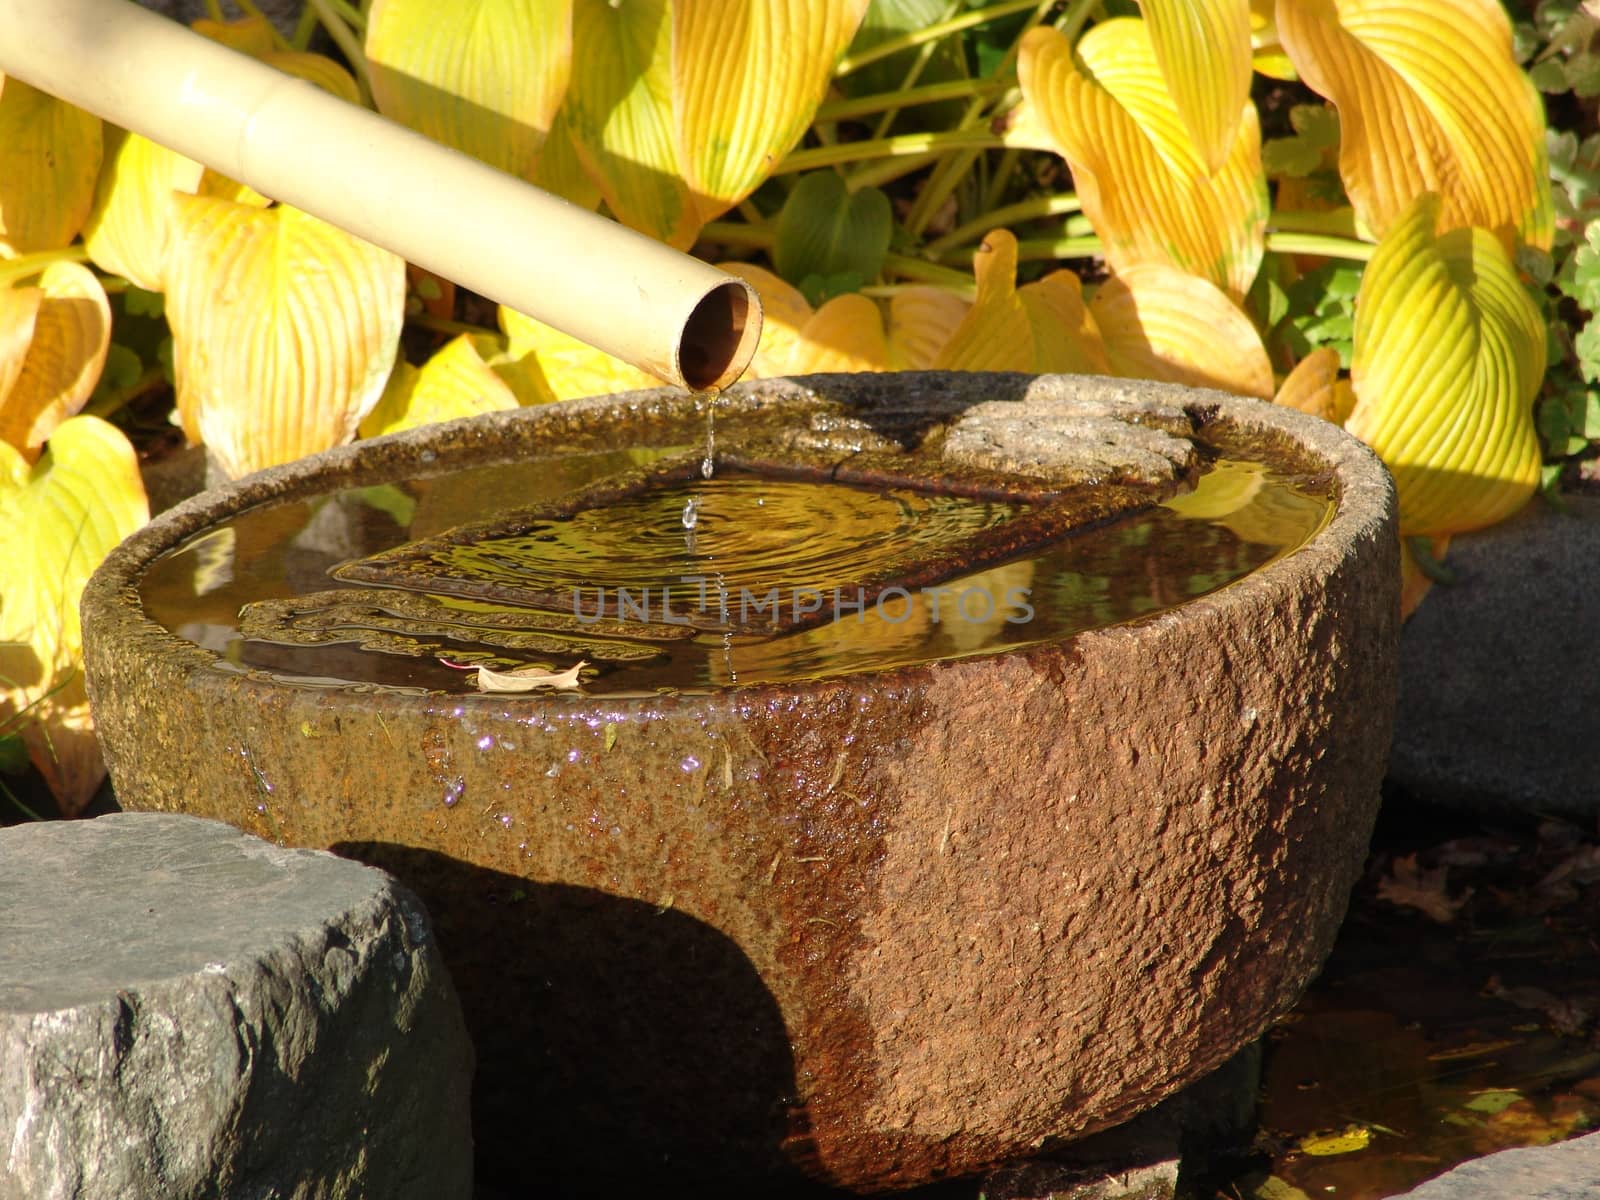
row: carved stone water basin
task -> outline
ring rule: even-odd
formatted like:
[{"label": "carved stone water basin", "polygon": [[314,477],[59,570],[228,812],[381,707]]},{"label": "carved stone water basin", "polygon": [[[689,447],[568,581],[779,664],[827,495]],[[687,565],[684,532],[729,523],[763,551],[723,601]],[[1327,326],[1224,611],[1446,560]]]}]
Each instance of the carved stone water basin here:
[{"label": "carved stone water basin", "polygon": [[[113,553],[84,594],[85,651],[98,726],[123,806],[214,816],[284,844],[330,848],[393,870],[432,910],[479,1052],[474,1124],[484,1174],[573,1192],[618,1175],[796,1176],[875,1191],[971,1172],[1125,1120],[1222,1063],[1291,1005],[1329,949],[1372,830],[1394,706],[1398,571],[1392,488],[1374,457],[1339,430],[1293,411],[1204,391],[1084,378],[925,374],[770,381],[732,389],[719,400],[708,454],[705,399],[659,391],[523,410],[360,444],[249,478],[168,512]],[[482,694],[472,666],[568,668],[583,660],[576,691]]]}]

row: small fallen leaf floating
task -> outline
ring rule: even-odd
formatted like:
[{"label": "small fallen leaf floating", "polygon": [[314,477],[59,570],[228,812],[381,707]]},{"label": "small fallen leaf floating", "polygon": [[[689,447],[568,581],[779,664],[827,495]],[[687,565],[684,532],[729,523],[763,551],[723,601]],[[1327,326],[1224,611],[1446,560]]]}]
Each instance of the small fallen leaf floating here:
[{"label": "small fallen leaf floating", "polygon": [[610,751],[615,745],[617,738],[617,723],[613,722],[608,722],[605,727],[605,750]]},{"label": "small fallen leaf floating", "polygon": [[1442,867],[1426,870],[1419,867],[1416,854],[1394,859],[1390,874],[1378,882],[1377,897],[1400,906],[1414,908],[1441,924],[1449,924],[1474,892],[1469,887],[1459,897],[1451,898],[1446,892],[1447,868]]},{"label": "small fallen leaf floating", "polygon": [[497,672],[484,667],[478,667],[477,682],[480,692],[521,693],[544,688],[559,690],[575,690],[581,687],[579,675],[582,668],[588,665],[584,659],[566,670],[555,672],[537,666],[520,668],[505,672]]},{"label": "small fallen leaf floating", "polygon": [[1365,1125],[1351,1124],[1338,1131],[1309,1135],[1300,1140],[1299,1149],[1306,1154],[1316,1156],[1328,1156],[1350,1153],[1367,1148],[1371,1141],[1371,1130]]}]

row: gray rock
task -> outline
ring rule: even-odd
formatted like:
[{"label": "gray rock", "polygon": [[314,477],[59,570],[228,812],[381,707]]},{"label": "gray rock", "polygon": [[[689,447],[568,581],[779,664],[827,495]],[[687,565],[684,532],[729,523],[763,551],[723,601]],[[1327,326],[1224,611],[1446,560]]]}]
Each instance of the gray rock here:
[{"label": "gray rock", "polygon": [[1592,1134],[1554,1145],[1506,1150],[1466,1163],[1401,1195],[1394,1200],[1588,1200],[1600,1195],[1600,1134]]},{"label": "gray rock", "polygon": [[1156,427],[1133,423],[1132,412],[1118,411],[1116,406],[1033,398],[1021,405],[1004,401],[974,404],[952,424],[942,454],[951,462],[1061,483],[1127,482],[1168,485],[1198,469],[1194,443]]},{"label": "gray rock", "polygon": [[191,1198],[469,1197],[471,1190],[471,1137],[467,1121],[472,1049],[421,903],[382,872],[320,852],[281,849],[217,822],[175,815],[117,813],[89,821],[39,823],[0,832],[0,1200],[67,1197],[77,1200],[184,1200]]},{"label": "gray rock", "polygon": [[1503,525],[1454,539],[1446,562],[1459,581],[1453,586],[1434,586],[1402,635],[1400,700],[1389,774],[1424,802],[1514,815],[1560,814],[1590,816],[1600,813],[1600,673],[1594,669],[1594,642],[1600,630],[1600,590],[1593,571],[1600,560],[1600,496],[1574,496],[1566,515],[1537,500]]}]

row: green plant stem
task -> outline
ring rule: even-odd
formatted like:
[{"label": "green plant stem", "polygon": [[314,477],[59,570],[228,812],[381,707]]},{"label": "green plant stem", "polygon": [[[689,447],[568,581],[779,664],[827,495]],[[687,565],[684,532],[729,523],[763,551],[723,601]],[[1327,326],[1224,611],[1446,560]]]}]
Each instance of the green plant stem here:
[{"label": "green plant stem", "polygon": [[714,221],[705,225],[700,232],[700,238],[705,241],[743,249],[769,249],[775,242],[776,234],[769,228],[756,228],[736,222]]},{"label": "green plant stem", "polygon": [[369,107],[373,105],[369,65],[359,40],[351,28],[338,13],[333,0],[308,0],[328,33],[348,61],[355,75],[363,104]]},{"label": "green plant stem", "polygon": [[886,40],[855,55],[849,55],[841,59],[835,69],[835,77],[842,77],[873,63],[928,42],[936,41],[951,34],[1035,7],[1036,0],[1007,0],[999,3]]},{"label": "green plant stem", "polygon": [[852,193],[866,187],[881,186],[921,169],[926,166],[939,160],[940,155],[927,153],[871,162],[846,175],[847,189]]},{"label": "green plant stem", "polygon": [[1103,246],[1098,236],[1022,240],[1018,242],[1018,261],[1045,261],[1093,257],[1103,253]]},{"label": "green plant stem", "polygon": [[948,150],[978,150],[1003,146],[1002,140],[987,130],[962,130],[943,132],[902,134],[879,140],[848,142],[804,149],[792,153],[777,166],[773,175],[795,173],[867,159],[927,154]]},{"label": "green plant stem", "polygon": [[223,22],[225,18],[220,5],[220,0],[205,0],[205,5],[209,19],[219,22]]},{"label": "green plant stem", "polygon": [[0,260],[0,287],[9,286],[41,273],[52,264],[58,262],[71,262],[82,263],[88,260],[86,248],[80,243],[59,249],[33,252],[7,260]]},{"label": "green plant stem", "polygon": [[886,273],[923,283],[935,284],[971,297],[975,291],[975,281],[973,276],[967,273],[914,257],[890,254],[885,257],[884,268]]},{"label": "green plant stem", "polygon": [[1082,206],[1074,193],[1035,197],[987,212],[978,218],[958,227],[949,233],[927,244],[923,252],[934,258],[941,257],[946,251],[980,239],[993,229],[1027,221],[1080,212]]},{"label": "green plant stem", "polygon": [[[919,47],[913,60],[901,81],[900,92],[905,93],[913,89],[938,45],[937,41],[929,41]],[[893,106],[884,111],[872,134],[874,140],[887,137],[901,110],[900,106]],[[940,20],[952,20],[960,11],[962,0],[949,0]]]},{"label": "green plant stem", "polygon": [[439,333],[453,335],[486,336],[503,339],[504,335],[498,330],[447,318],[437,317],[424,311],[406,316],[406,324]]},{"label": "green plant stem", "polygon": [[1005,88],[993,81],[965,79],[925,85],[896,92],[880,93],[828,102],[818,108],[815,120],[822,123],[851,119],[883,111],[925,104],[997,94]]},{"label": "green plant stem", "polygon": [[1377,247],[1372,243],[1344,237],[1286,232],[1269,233],[1265,237],[1265,249],[1279,253],[1315,255],[1364,262],[1371,259]]},{"label": "green plant stem", "polygon": [[316,11],[308,5],[301,10],[291,43],[295,50],[301,52],[307,51],[312,37],[319,22]]},{"label": "green plant stem", "polygon": [[241,11],[249,18],[259,19],[265,22],[274,47],[279,51],[292,50],[292,44],[280,32],[275,23],[265,17],[257,5],[251,0],[234,0]]},{"label": "green plant stem", "polygon": [[[978,157],[978,150],[963,150],[938,164],[905,220],[906,229],[915,237],[920,238],[949,196],[953,193]],[[1033,8],[1031,15],[994,73],[997,78],[1005,76],[1016,58],[1022,38],[1041,22],[1055,0],[1040,0]],[[983,100],[974,98],[960,124],[959,129],[966,131],[981,123],[987,127],[986,115],[990,110]],[[996,109],[1005,107],[1012,103],[1012,93],[1009,88],[996,105]],[[1093,0],[1074,0],[1073,8],[1069,10],[1069,20],[1079,7],[1085,7]]]},{"label": "green plant stem", "polygon": [[1348,206],[1330,211],[1274,211],[1268,217],[1268,227],[1274,232],[1318,234],[1330,235],[1356,240],[1356,232],[1354,210]]},{"label": "green plant stem", "polygon": [[163,368],[157,364],[146,367],[137,380],[128,386],[107,393],[85,407],[84,412],[89,415],[107,419],[137,398],[167,383]]}]

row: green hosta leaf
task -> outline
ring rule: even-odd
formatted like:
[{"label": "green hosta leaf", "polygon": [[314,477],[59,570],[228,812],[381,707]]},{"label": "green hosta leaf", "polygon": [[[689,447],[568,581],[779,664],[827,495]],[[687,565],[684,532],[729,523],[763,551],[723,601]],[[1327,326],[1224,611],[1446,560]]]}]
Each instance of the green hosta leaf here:
[{"label": "green hosta leaf", "polygon": [[779,275],[795,283],[810,276],[829,277],[849,273],[867,280],[878,276],[889,246],[894,219],[887,194],[875,188],[865,188],[851,195],[841,177],[829,169],[805,175],[790,194],[777,221],[778,237],[773,253]]},{"label": "green hosta leaf", "polygon": [[1600,311],[1600,220],[1587,227],[1585,241],[1563,265],[1558,281],[1561,291],[1576,301],[1589,312]]},{"label": "green hosta leaf", "polygon": [[1600,381],[1600,320],[1590,319],[1574,340],[1574,348],[1578,356],[1580,371],[1585,381],[1590,382]]},{"label": "green hosta leaf", "polygon": [[123,293],[122,302],[124,310],[128,315],[152,318],[162,318],[165,312],[165,296],[161,293],[148,291],[136,286],[129,286]]},{"label": "green hosta leaf", "polygon": [[[919,30],[944,19],[948,5],[946,0],[872,0],[849,48],[849,55],[865,51],[888,39]],[[911,48],[865,66],[838,81],[838,86],[848,97],[894,92],[902,88],[916,61],[922,57],[922,48]],[[960,38],[946,38],[934,44],[916,77],[917,84],[931,84],[968,78],[967,65]],[[949,127],[959,119],[965,105],[958,100],[906,109],[908,127]]]},{"label": "green hosta leaf", "polygon": [[858,272],[844,272],[833,275],[808,274],[797,285],[809,304],[818,309],[833,297],[860,291],[866,281]]},{"label": "green hosta leaf", "polygon": [[1295,131],[1294,135],[1265,142],[1262,148],[1262,165],[1270,177],[1307,177],[1325,166],[1327,156],[1337,150],[1339,142],[1339,123],[1336,109],[1326,105],[1297,105],[1290,110],[1290,122]]}]

